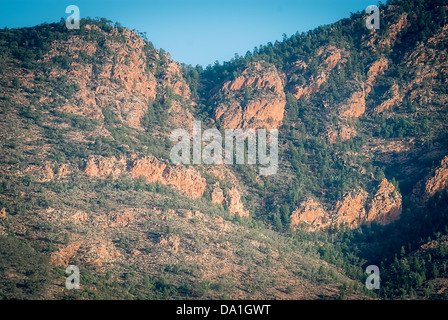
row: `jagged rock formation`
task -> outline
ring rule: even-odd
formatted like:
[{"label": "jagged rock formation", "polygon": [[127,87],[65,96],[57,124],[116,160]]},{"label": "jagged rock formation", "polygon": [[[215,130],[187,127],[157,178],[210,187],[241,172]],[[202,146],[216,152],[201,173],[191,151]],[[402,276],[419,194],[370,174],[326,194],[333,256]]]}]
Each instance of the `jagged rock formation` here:
[{"label": "jagged rock formation", "polygon": [[[70,62],[66,69],[54,68],[49,72],[48,80],[66,79],[67,83],[77,88],[77,94],[60,106],[60,110],[67,113],[76,114],[99,120],[104,120],[104,109],[110,110],[122,121],[135,128],[142,128],[142,120],[149,106],[156,98],[158,88],[168,88],[191,104],[190,90],[181,73],[180,64],[172,60],[169,55],[155,50],[149,50],[146,43],[136,32],[123,28],[111,28],[109,32],[103,30],[93,24],[88,24],[83,27],[84,35],[74,35],[66,41],[54,41],[51,45],[51,49],[42,58],[42,63],[49,63],[63,54]],[[181,110],[175,109],[174,119],[180,114],[185,117],[191,116],[186,108]],[[104,37],[104,42],[100,47],[91,41],[91,37]],[[41,97],[42,102],[52,103],[54,100],[49,93]],[[155,73],[157,68],[163,70],[161,75],[156,78]],[[101,63],[97,62],[95,56],[101,56]],[[157,66],[161,63],[165,63],[163,68]]]},{"label": "jagged rock formation", "polygon": [[219,183],[216,183],[213,190],[211,194],[211,199],[212,203],[218,204],[222,204],[224,200],[224,194],[222,189],[220,188]]},{"label": "jagged rock formation", "polygon": [[230,213],[239,215],[239,216],[247,218],[249,217],[249,211],[244,209],[244,208],[243,204],[241,200],[241,196],[237,188],[234,187],[226,191],[226,202],[228,206]]},{"label": "jagged rock formation", "polygon": [[[291,298],[284,288],[299,281],[306,289],[310,281],[299,278],[290,266],[309,259],[304,252],[279,252],[278,248],[288,249],[287,241],[280,245],[286,213],[293,209],[290,219],[292,229],[305,231],[355,229],[365,223],[387,225],[401,217],[402,195],[386,178],[377,185],[379,177],[396,178],[405,198],[418,180],[413,201],[419,204],[448,186],[448,156],[433,172],[430,165],[447,154],[446,118],[448,66],[446,6],[432,6],[422,1],[418,8],[423,17],[399,6],[384,7],[381,31],[365,30],[362,17],[357,16],[256,49],[254,53],[204,70],[175,62],[162,50],[157,50],[135,32],[100,21],[85,20],[80,30],[67,32],[62,24],[41,25],[34,28],[0,30],[0,108],[0,141],[2,153],[0,171],[0,235],[14,234],[21,241],[34,242],[53,265],[64,266],[72,262],[96,271],[118,270],[112,274],[124,284],[130,267],[139,266],[139,282],[145,273],[152,278],[161,270],[181,270],[180,262],[201,267],[201,275],[191,272],[167,272],[174,288],[180,288],[179,274],[183,284],[228,276],[237,292],[232,297],[246,298],[248,283],[269,288],[254,294],[255,298]],[[240,166],[172,165],[167,158],[170,132],[178,128],[191,129],[193,121],[200,119],[208,126],[220,129],[279,128],[279,172],[271,177],[256,176],[256,168]],[[267,276],[281,286],[267,285],[259,275]],[[253,233],[249,223],[267,225]],[[275,260],[275,268],[258,263],[269,259]],[[307,297],[318,290],[311,289],[296,296]],[[314,270],[321,260],[307,260]],[[235,215],[245,218],[244,223],[236,223]],[[280,217],[275,215],[275,207],[282,209]],[[175,192],[169,192],[159,185],[171,187]],[[125,289],[125,297],[135,294]],[[222,294],[211,290],[213,298]]]},{"label": "jagged rock formation", "polygon": [[292,228],[296,229],[299,227],[303,228],[308,231],[312,231],[321,230],[329,226],[329,218],[325,210],[321,204],[316,201],[312,199],[308,199],[300,204],[300,205],[297,209],[293,211],[290,218],[291,222],[290,223]]},{"label": "jagged rock formation", "polygon": [[368,194],[365,190],[360,189],[360,190],[349,192],[340,202],[339,200],[334,211],[335,213],[333,220],[333,224],[337,226],[347,225],[349,228],[354,229],[358,227],[363,221],[366,215],[365,206]]},{"label": "jagged rock formation", "polygon": [[2,208],[0,211],[0,219],[5,219],[6,217],[6,208]]},{"label": "jagged rock formation", "polygon": [[220,123],[220,127],[229,129],[266,128],[268,129],[277,128],[282,124],[284,113],[285,104],[286,104],[283,81],[275,66],[262,62],[250,63],[241,75],[235,79],[224,83],[217,96],[218,104],[214,113],[214,119]]},{"label": "jagged rock formation", "polygon": [[291,214],[290,220],[290,224],[293,229],[299,228],[310,231],[322,230],[331,227],[336,227],[347,226],[351,229],[357,228],[364,222],[369,225],[374,221],[382,225],[386,225],[400,218],[402,207],[402,199],[401,195],[387,179],[383,179],[379,184],[378,190],[373,198],[369,202],[367,192],[361,189],[350,192],[341,200],[337,202],[336,207],[332,210],[326,209],[322,204],[314,200],[309,199],[301,203],[299,207]]},{"label": "jagged rock formation", "polygon": [[402,198],[400,193],[396,190],[394,185],[385,179],[384,179],[379,183],[379,188],[370,204],[370,208],[367,214],[367,222],[370,223],[374,221],[382,225],[388,224],[395,220],[399,219],[402,209]]},{"label": "jagged rock formation", "polygon": [[448,156],[441,160],[441,163],[434,172],[433,176],[425,182],[425,197],[429,197],[436,193],[436,192],[448,189]]}]

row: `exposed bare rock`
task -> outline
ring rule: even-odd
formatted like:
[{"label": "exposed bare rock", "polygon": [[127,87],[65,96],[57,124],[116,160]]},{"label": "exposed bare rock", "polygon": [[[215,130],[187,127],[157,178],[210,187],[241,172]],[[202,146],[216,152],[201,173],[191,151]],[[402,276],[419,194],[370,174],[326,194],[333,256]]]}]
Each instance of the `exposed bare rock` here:
[{"label": "exposed bare rock", "polygon": [[174,186],[183,193],[193,198],[197,198],[202,197],[206,187],[205,179],[195,170],[191,168],[187,168],[181,165],[170,166],[160,161],[153,157],[145,157],[134,160],[131,164],[129,171],[134,178],[143,177],[148,182],[159,182],[166,185]]},{"label": "exposed bare rock", "polygon": [[[182,74],[180,63],[174,62],[169,55],[154,50],[149,54],[145,42],[136,32],[124,29],[119,33],[117,28],[111,28],[109,33],[100,29],[94,25],[86,25],[85,29],[88,35],[92,32],[105,34],[105,40],[101,47],[89,42],[89,36],[71,35],[67,41],[56,41],[52,42],[50,51],[43,56],[42,61],[47,62],[58,56],[65,55],[71,59],[70,67],[66,69],[52,69],[48,77],[56,79],[63,77],[69,79],[68,84],[76,85],[78,89],[76,95],[72,98],[67,100],[60,108],[62,112],[77,114],[102,121],[104,119],[103,110],[108,109],[114,113],[118,118],[134,128],[142,128],[142,120],[147,110],[149,104],[156,100],[157,87],[170,88],[173,93],[180,96],[192,104],[190,89]],[[163,61],[162,73],[157,81],[153,71],[157,60]],[[99,54],[103,56],[101,63],[96,63],[94,59],[85,61],[81,59]]]},{"label": "exposed bare rock", "polygon": [[70,260],[79,249],[82,244],[81,240],[76,242],[70,243],[70,244],[62,248],[61,248],[56,252],[52,253],[51,257],[50,258],[50,262],[55,265],[64,267],[68,266]]},{"label": "exposed bare rock", "polygon": [[116,261],[121,255],[115,247],[112,242],[99,241],[101,242],[90,245],[86,253],[83,255],[86,260],[86,265],[101,266],[105,263],[112,263]]},{"label": "exposed bare rock", "polygon": [[365,90],[368,95],[371,91],[371,87],[372,88],[378,75],[381,74],[387,69],[388,65],[388,61],[386,58],[382,57],[374,62],[373,62],[369,69],[367,73],[366,88]]},{"label": "exposed bare rock", "polygon": [[6,208],[3,207],[0,211],[0,219],[6,219]]},{"label": "exposed bare rock", "polygon": [[402,97],[401,97],[398,85],[394,83],[391,88],[391,89],[385,94],[391,98],[389,98],[382,102],[379,106],[375,107],[374,112],[378,113],[382,113],[395,105],[399,102],[401,101]]},{"label": "exposed bare rock", "polygon": [[291,215],[291,219],[290,226],[295,230],[300,227],[307,231],[312,231],[321,230],[329,226],[329,219],[326,211],[322,205],[316,201],[312,199],[308,199],[300,204],[299,208],[296,209]]},{"label": "exposed bare rock", "polygon": [[366,105],[366,94],[364,90],[364,88],[362,91],[358,91],[354,93],[353,94],[346,102],[342,103],[341,107],[340,108],[340,114],[339,114],[341,118],[358,118],[362,115],[364,114]]},{"label": "exposed bare rock", "polygon": [[113,221],[110,225],[110,227],[114,228],[119,227],[124,227],[128,226],[131,222],[135,220],[136,214],[134,211],[125,211],[127,212],[116,213],[112,216],[111,220]]},{"label": "exposed bare rock", "polygon": [[117,158],[113,156],[110,158],[98,157],[90,156],[88,160],[84,169],[84,173],[89,176],[94,177],[108,177],[112,175],[113,177],[117,177],[126,171],[126,158],[123,156],[117,159]]},{"label": "exposed bare rock", "polygon": [[221,204],[223,203],[224,199],[224,194],[222,189],[220,188],[219,183],[216,183],[213,190],[211,195],[211,199],[212,203]]},{"label": "exposed bare rock", "polygon": [[143,158],[138,158],[133,161],[129,168],[129,172],[134,178],[138,178],[142,177],[149,183],[161,182],[165,180],[163,176],[165,171],[167,167],[166,163],[158,161],[155,157],[141,157]]},{"label": "exposed bare rock", "polygon": [[[296,85],[293,89],[294,96],[299,100],[302,96],[308,98],[312,94],[318,92],[321,85],[326,82],[331,71],[341,65],[345,64],[347,60],[346,57],[346,52],[334,46],[324,46],[319,48],[318,55],[320,58],[320,72],[313,75],[308,79],[304,85]],[[307,68],[307,64],[302,61],[297,61],[295,65],[291,70],[293,73],[297,73],[299,71],[303,71]],[[290,76],[290,78],[293,79],[294,75]]]},{"label": "exposed bare rock", "polygon": [[164,71],[163,79],[167,86],[171,87],[174,93],[185,98],[189,98],[191,93],[188,85],[185,81],[182,75],[180,63],[174,62],[171,58],[169,54],[165,57],[169,60],[168,64]]},{"label": "exposed bare rock", "polygon": [[84,173],[89,176],[96,177],[111,177],[116,178],[122,174],[129,173],[134,179],[142,178],[148,183],[152,183],[159,182],[165,185],[173,186],[186,195],[193,198],[197,198],[202,197],[206,187],[205,179],[201,176],[199,172],[194,169],[180,165],[172,166],[151,156],[139,157],[132,155],[129,158],[123,157],[118,158],[114,157],[109,158],[99,157],[90,157],[84,169]]},{"label": "exposed bare rock", "polygon": [[370,203],[370,209],[367,214],[366,207],[368,200],[368,193],[362,189],[354,190],[345,195],[343,199],[338,201],[333,211],[325,209],[322,204],[312,199],[309,199],[301,203],[297,209],[290,216],[291,220],[290,225],[295,230],[301,228],[306,231],[316,231],[325,229],[331,227],[336,227],[347,226],[351,229],[358,228],[362,223],[366,222],[369,224],[375,221],[383,225],[385,225],[400,218],[402,198],[400,194],[391,183],[385,179],[379,184],[379,189]]},{"label": "exposed bare rock", "polygon": [[400,193],[395,189],[394,185],[387,180],[388,179],[384,179],[379,183],[379,188],[370,204],[370,208],[367,215],[367,222],[370,223],[374,221],[382,225],[388,224],[391,222],[399,219],[402,209],[402,197]]},{"label": "exposed bare rock", "polygon": [[72,220],[80,222],[89,220],[88,219],[88,215],[85,212],[79,210],[72,216]]},{"label": "exposed bare rock", "polygon": [[[220,202],[223,204],[227,204],[231,213],[236,214],[242,217],[249,217],[249,211],[244,209],[244,206],[241,200],[241,187],[237,178],[231,171],[224,166],[216,166],[211,172],[215,177],[223,181],[230,182],[233,187],[230,189],[228,189],[224,192],[219,186],[219,182],[215,184],[215,187],[213,191],[215,194],[215,200],[221,200],[221,192],[223,196],[223,201]],[[213,194],[212,195],[212,202],[213,200]]]},{"label": "exposed bare rock", "polygon": [[286,101],[283,81],[278,72],[275,66],[265,63],[255,62],[249,64],[242,74],[242,75],[231,81],[225,82],[219,93],[223,100],[219,102],[214,114],[215,120],[220,122],[221,128],[238,129],[236,128],[248,129],[266,128],[268,129],[277,128],[282,125]]},{"label": "exposed bare rock", "polygon": [[328,128],[328,129],[326,133],[326,137],[329,143],[333,144],[337,142],[337,138],[340,137],[342,141],[348,140],[357,136],[357,132],[356,129],[351,126],[347,125],[342,125],[337,128],[338,129]]},{"label": "exposed bare rock", "polygon": [[70,174],[70,170],[68,164],[65,163],[60,165],[57,173],[58,177],[62,177],[66,176]]},{"label": "exposed bare rock", "polygon": [[234,187],[226,191],[226,202],[228,206],[230,213],[239,215],[240,217],[244,217],[248,218],[249,216],[249,211],[244,209],[244,208],[243,204],[241,200],[241,196],[237,188]]},{"label": "exposed bare rock", "polygon": [[361,189],[356,191],[353,191],[346,195],[342,200],[337,203],[335,210],[334,223],[338,226],[344,225],[348,225],[352,229],[359,227],[366,215],[365,205],[367,197],[367,192]]},{"label": "exposed bare rock", "polygon": [[441,162],[434,172],[433,176],[426,181],[425,185],[425,197],[428,198],[437,192],[448,189],[448,155]]},{"label": "exposed bare rock", "polygon": [[397,40],[398,36],[408,25],[408,13],[404,12],[400,16],[394,23],[387,27],[385,35],[381,36],[376,34],[376,30],[372,29],[370,34],[366,38],[366,45],[372,49],[370,50],[376,51],[378,46],[380,51],[384,51],[386,47],[390,48],[394,46]]},{"label": "exposed bare rock", "polygon": [[40,177],[38,181],[41,182],[47,182],[53,180],[53,179],[62,178],[70,174],[70,172],[69,165],[64,163],[65,164],[58,164],[51,162],[46,162],[44,166],[43,167],[35,166],[30,166],[27,171],[31,171],[36,172],[36,174]]},{"label": "exposed bare rock", "polygon": [[398,34],[401,33],[402,30],[407,27],[408,23],[408,13],[404,12],[399,18],[397,22],[393,24],[389,27],[387,29],[386,35],[384,36],[382,41],[380,42],[380,46],[383,51],[385,47],[388,46],[390,47],[394,45],[397,39]]}]

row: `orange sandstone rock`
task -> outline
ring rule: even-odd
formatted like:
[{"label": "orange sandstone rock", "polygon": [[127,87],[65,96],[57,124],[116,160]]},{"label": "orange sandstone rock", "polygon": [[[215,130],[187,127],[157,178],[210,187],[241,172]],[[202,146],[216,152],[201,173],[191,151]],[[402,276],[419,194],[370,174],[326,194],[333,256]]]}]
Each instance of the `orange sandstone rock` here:
[{"label": "orange sandstone rock", "polygon": [[367,222],[370,223],[375,221],[382,225],[385,225],[399,219],[402,209],[402,197],[400,193],[395,189],[394,185],[387,180],[388,179],[384,179],[379,183],[379,188],[374,197],[370,205],[370,209],[367,215]]}]

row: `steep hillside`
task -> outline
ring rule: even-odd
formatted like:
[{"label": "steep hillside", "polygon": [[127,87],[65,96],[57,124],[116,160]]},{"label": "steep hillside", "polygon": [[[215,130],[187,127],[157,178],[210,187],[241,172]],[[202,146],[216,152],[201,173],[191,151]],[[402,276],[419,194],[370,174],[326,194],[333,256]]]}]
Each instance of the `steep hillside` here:
[{"label": "steep hillside", "polygon": [[[447,279],[445,239],[448,232],[447,191],[448,51],[446,1],[404,0],[381,5],[381,29],[367,30],[364,13],[354,13],[350,18],[262,46],[243,56],[204,69],[176,63],[162,49],[158,50],[142,35],[104,19],[82,20],[80,30],[66,30],[64,22],[19,29],[0,29],[0,115],[0,228],[1,298],[219,298],[308,299],[331,298],[444,298],[443,292],[436,285]],[[279,172],[270,176],[258,175],[257,165],[174,165],[170,160],[170,133],[176,129],[192,130],[193,120],[201,120],[204,128],[231,129],[279,129]],[[365,267],[370,264],[381,266],[384,286],[376,293],[365,288]],[[66,291],[64,269],[70,263],[81,267],[82,291]],[[416,255],[411,267],[417,280],[407,283],[397,269]],[[437,242],[437,262],[431,262],[421,250]],[[19,264],[12,263],[10,255],[22,252]],[[35,270],[27,270],[29,261],[34,261]]]}]

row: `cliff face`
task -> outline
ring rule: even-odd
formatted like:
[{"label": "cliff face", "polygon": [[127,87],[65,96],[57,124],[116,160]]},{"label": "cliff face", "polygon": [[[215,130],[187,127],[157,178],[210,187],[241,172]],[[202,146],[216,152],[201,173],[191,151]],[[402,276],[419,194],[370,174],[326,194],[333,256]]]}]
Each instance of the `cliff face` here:
[{"label": "cliff face", "polygon": [[[402,196],[391,182],[381,177],[396,178],[406,200],[414,187],[414,202],[423,203],[436,192],[448,189],[448,147],[446,136],[448,67],[446,6],[425,6],[425,0],[420,6],[409,10],[395,6],[385,8],[380,31],[364,29],[364,21],[358,16],[258,48],[251,54],[204,70],[175,62],[162,50],[157,50],[135,32],[99,21],[85,20],[80,30],[68,32],[62,23],[19,29],[0,29],[0,147],[0,235],[14,234],[19,239],[37,243],[53,265],[65,266],[73,263],[103,271],[113,263],[120,283],[130,266],[138,266],[151,277],[164,270],[169,277],[189,276],[171,287],[180,295],[185,283],[228,278],[231,283],[244,283],[237,290],[236,298],[246,298],[248,286],[267,287],[260,274],[276,280],[283,287],[256,294],[252,297],[291,298],[284,289],[290,284],[297,285],[297,275],[289,266],[298,264],[287,256],[302,259],[302,252],[278,253],[280,237],[287,236],[281,224],[289,219],[270,220],[285,203],[291,211],[290,225],[293,230],[357,229],[364,224],[388,224],[401,218]],[[167,156],[172,145],[168,138],[173,129],[182,128],[190,131],[194,120],[202,120],[203,126],[224,129],[279,128],[279,171],[273,176],[258,176],[256,166],[236,165],[172,165]],[[261,266],[258,262],[275,260],[275,268]],[[422,19],[410,10],[426,10]],[[267,225],[254,233],[248,226]],[[193,268],[183,273],[183,262]]]},{"label": "cliff face", "polygon": [[285,102],[284,83],[275,66],[262,62],[257,62],[249,64],[240,76],[231,81],[225,82],[215,98],[217,101],[217,106],[214,113],[215,120],[219,122],[222,128],[231,129],[264,128],[269,129],[278,128],[282,123],[284,115]]},{"label": "cliff face", "polygon": [[309,231],[321,230],[332,227],[339,227],[346,226],[352,229],[357,229],[363,222],[369,225],[374,221],[379,224],[386,225],[400,218],[402,207],[402,199],[401,195],[387,179],[383,179],[378,186],[378,190],[371,200],[368,194],[364,189],[355,190],[346,194],[343,199],[338,201],[334,209],[330,210],[314,200],[307,200],[301,203],[297,209],[290,216],[292,229],[301,229]]},{"label": "cliff face", "polygon": [[402,209],[402,199],[401,195],[395,188],[393,184],[389,182],[384,178],[379,185],[378,191],[376,193],[370,205],[370,209],[367,214],[367,222],[370,223],[374,221],[382,225],[388,224],[395,220],[399,219]]},{"label": "cliff face", "polygon": [[290,218],[291,222],[290,223],[293,229],[303,228],[304,230],[311,231],[322,230],[329,226],[329,218],[325,210],[320,203],[312,199],[308,199],[300,204],[300,205],[297,209],[293,211]]},{"label": "cliff face", "polygon": [[[187,101],[186,104],[192,104],[190,90],[181,72],[180,64],[172,60],[169,55],[150,48],[136,32],[123,28],[112,28],[106,31],[93,24],[88,24],[83,27],[83,33],[73,35],[66,41],[55,41],[51,43],[51,49],[41,58],[40,63],[49,65],[61,58],[70,62],[62,68],[54,66],[47,72],[47,80],[56,82],[62,79],[69,85],[77,88],[76,94],[61,103],[60,110],[65,113],[76,114],[103,121],[105,109],[114,113],[117,118],[130,126],[138,129],[142,129],[142,120],[148,109],[148,105],[156,100],[158,90],[168,88],[176,95]],[[41,98],[42,102],[54,103],[54,94],[50,91],[44,92]],[[181,114],[185,117],[189,117],[189,111],[185,110],[177,110],[176,118]],[[97,42],[91,39],[103,39]]]},{"label": "cliff face", "polygon": [[414,187],[412,191],[412,200],[420,205],[424,205],[427,200],[437,192],[442,191],[448,189],[448,156],[445,156],[440,162],[438,166],[433,169],[426,177],[418,182]]},{"label": "cliff face", "polygon": [[342,200],[338,202],[334,211],[335,213],[333,223],[338,226],[347,225],[349,228],[354,229],[360,226],[366,216],[366,212],[365,207],[368,195],[366,191],[361,189],[356,191],[351,192],[345,196]]},{"label": "cliff face", "polygon": [[442,160],[440,165],[435,169],[433,176],[426,181],[425,186],[425,197],[429,197],[436,193],[436,192],[448,189],[448,156]]}]

